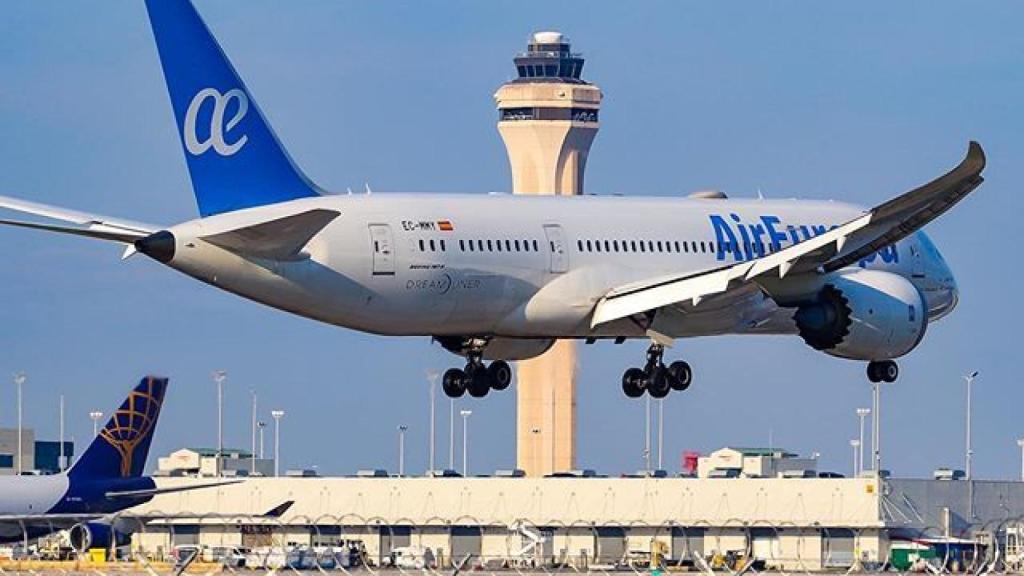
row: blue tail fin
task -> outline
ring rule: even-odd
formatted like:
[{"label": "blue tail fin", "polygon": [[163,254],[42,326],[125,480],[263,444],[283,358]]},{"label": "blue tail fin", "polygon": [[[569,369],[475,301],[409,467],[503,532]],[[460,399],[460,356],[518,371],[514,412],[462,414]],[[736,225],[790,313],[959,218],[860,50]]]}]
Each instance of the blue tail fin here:
[{"label": "blue tail fin", "polygon": [[296,167],[281,145],[231,64],[189,0],[145,0],[200,213],[204,216],[318,195],[319,191]]},{"label": "blue tail fin", "polygon": [[142,475],[154,431],[162,406],[168,379],[147,375],[133,390],[67,474],[73,479],[118,478],[137,477]]}]

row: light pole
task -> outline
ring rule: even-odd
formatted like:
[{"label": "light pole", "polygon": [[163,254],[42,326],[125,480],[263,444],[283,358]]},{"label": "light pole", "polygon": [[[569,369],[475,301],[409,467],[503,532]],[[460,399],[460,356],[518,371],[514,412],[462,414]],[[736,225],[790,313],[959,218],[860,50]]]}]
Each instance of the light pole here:
[{"label": "light pole", "polygon": [[854,476],[858,477],[863,470],[864,465],[863,458],[863,452],[865,429],[865,420],[868,415],[871,414],[871,409],[867,408],[859,408],[855,411],[859,419],[858,453],[857,460],[857,464],[854,469]]},{"label": "light pole", "polygon": [[64,396],[62,393],[59,397],[59,456],[58,465],[59,471],[63,472],[67,468],[64,444]]},{"label": "light pole", "polygon": [[256,471],[256,448],[257,426],[257,392],[252,388],[250,391],[251,395],[252,410],[251,419],[251,466],[250,473],[254,475]]},{"label": "light pole", "polygon": [[455,426],[455,398],[449,398],[449,425],[449,459],[448,469],[453,470],[455,469],[454,456],[455,452],[454,448]]},{"label": "light pole", "polygon": [[658,463],[657,470],[663,470],[663,452],[664,430],[663,420],[664,412],[663,410],[664,406],[664,397],[658,400],[658,440],[657,444],[658,450]]},{"label": "light pole", "polygon": [[645,441],[643,454],[645,465],[645,471],[650,475],[651,465],[651,399],[649,395],[646,395],[645,400]]},{"label": "light pole", "polygon": [[861,450],[862,444],[861,440],[857,439],[852,439],[848,442],[852,448],[853,454],[853,469],[854,477],[857,477],[860,464]]},{"label": "light pole", "polygon": [[279,477],[280,451],[280,420],[286,413],[282,410],[272,410],[271,415],[275,421],[274,444],[274,473],[275,477]]},{"label": "light pole", "polygon": [[873,469],[876,474],[880,473],[881,465],[880,430],[880,419],[881,383],[877,382],[872,382],[872,435],[871,439],[872,451],[872,459]]},{"label": "light pole", "polygon": [[965,376],[967,397],[966,402],[966,428],[965,473],[966,480],[972,480],[972,462],[973,456],[971,432],[972,432],[971,420],[972,414],[971,406],[973,381],[978,375],[979,371],[975,371]]},{"label": "light pole", "polygon": [[1017,440],[1017,444],[1021,449],[1021,481],[1024,482],[1024,438],[1022,438]]},{"label": "light pole", "polygon": [[222,473],[223,441],[223,383],[227,376],[226,370],[217,370],[212,373],[212,377],[217,385],[217,398],[218,402],[217,407],[218,411],[217,422],[217,429],[218,437],[216,461],[216,475],[221,477]]},{"label": "light pole", "polygon": [[439,375],[437,371],[429,370],[426,375],[430,386],[429,390],[430,404],[429,456],[429,468],[428,473],[432,476],[436,469],[436,463],[435,459],[436,451],[436,388]]},{"label": "light pole", "polygon": [[19,476],[23,471],[23,457],[22,438],[23,434],[22,415],[22,386],[28,377],[22,372],[18,372],[12,377],[17,388],[17,462],[16,471]]},{"label": "light pole", "polygon": [[265,457],[264,446],[264,430],[266,426],[266,422],[262,421],[258,421],[257,426],[259,433],[259,457],[262,461]]},{"label": "light pole", "polygon": [[98,436],[98,421],[104,416],[103,412],[99,411],[93,411],[88,414],[93,423],[93,437]]},{"label": "light pole", "polygon": [[463,477],[468,477],[468,419],[472,414],[472,410],[461,410],[460,413],[463,419],[463,449]]},{"label": "light pole", "polygon": [[399,452],[398,473],[399,477],[405,477],[405,434],[409,427],[405,425],[399,425],[397,428],[399,432]]}]

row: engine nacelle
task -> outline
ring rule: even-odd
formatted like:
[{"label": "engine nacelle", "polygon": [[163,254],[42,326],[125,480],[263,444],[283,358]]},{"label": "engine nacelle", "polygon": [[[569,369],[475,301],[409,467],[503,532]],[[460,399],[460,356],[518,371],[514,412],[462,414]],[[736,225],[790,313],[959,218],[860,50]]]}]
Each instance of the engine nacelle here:
[{"label": "engine nacelle", "polygon": [[69,531],[68,536],[72,548],[80,553],[94,548],[109,549],[113,543],[117,547],[130,544],[131,535],[115,529],[110,523],[99,521],[75,524]]},{"label": "engine nacelle", "polygon": [[800,306],[794,315],[799,334],[810,347],[834,356],[858,360],[882,360],[900,357],[914,349],[923,337],[927,326],[927,307],[922,295],[915,286],[904,277],[887,272],[874,270],[852,270],[839,273],[823,287],[815,301]]},{"label": "engine nacelle", "polygon": [[[524,360],[538,356],[549,350],[554,343],[554,339],[506,338],[491,338],[483,350],[483,359],[490,360]],[[437,337],[436,340],[448,351],[458,355],[464,356],[469,349],[470,339],[459,337]]]}]

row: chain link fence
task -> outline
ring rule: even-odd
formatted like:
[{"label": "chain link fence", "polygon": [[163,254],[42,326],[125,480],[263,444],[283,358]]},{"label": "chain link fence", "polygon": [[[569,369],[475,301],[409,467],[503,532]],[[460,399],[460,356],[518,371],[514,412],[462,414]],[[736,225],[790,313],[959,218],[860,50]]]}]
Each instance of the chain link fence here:
[{"label": "chain link fence", "polygon": [[474,517],[387,520],[380,517],[365,518],[352,514],[297,515],[286,519],[263,516],[152,512],[142,517],[123,512],[95,522],[77,524],[57,536],[44,537],[35,544],[30,542],[39,527],[22,526],[25,545],[9,547],[10,559],[0,562],[0,574],[13,573],[135,573],[156,576],[190,573],[313,573],[455,575],[465,572],[526,575],[690,572],[711,575],[900,573],[955,574],[1024,574],[1024,517],[989,521],[955,537],[935,525],[922,528],[798,526],[792,522],[746,522],[737,518],[722,522],[669,522],[658,527],[636,523],[608,524],[520,519],[509,525]]}]

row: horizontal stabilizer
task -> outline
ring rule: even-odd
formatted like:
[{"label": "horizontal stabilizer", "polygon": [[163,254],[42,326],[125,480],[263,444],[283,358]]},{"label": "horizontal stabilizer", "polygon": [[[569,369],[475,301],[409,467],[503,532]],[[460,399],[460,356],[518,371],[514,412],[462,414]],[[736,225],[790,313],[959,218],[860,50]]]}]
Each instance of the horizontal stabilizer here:
[{"label": "horizontal stabilizer", "polygon": [[241,255],[277,260],[294,260],[300,258],[301,251],[312,238],[331,222],[341,214],[337,210],[315,209],[297,214],[201,238],[205,241]]},{"label": "horizontal stabilizer", "polygon": [[237,484],[243,482],[243,480],[232,480],[230,481],[215,482],[209,483],[159,488],[118,491],[110,491],[105,493],[105,497],[109,499],[128,498],[145,498],[154,496],[160,494],[174,493]]}]

